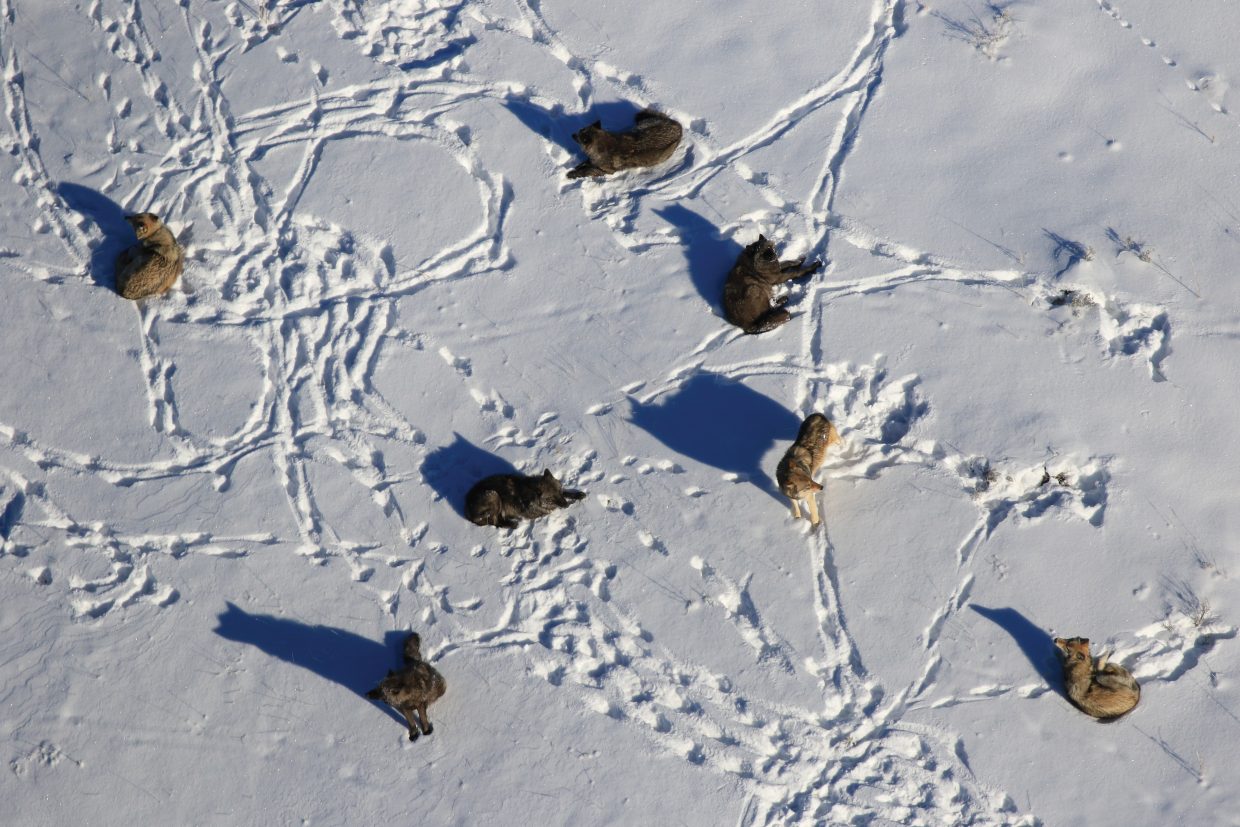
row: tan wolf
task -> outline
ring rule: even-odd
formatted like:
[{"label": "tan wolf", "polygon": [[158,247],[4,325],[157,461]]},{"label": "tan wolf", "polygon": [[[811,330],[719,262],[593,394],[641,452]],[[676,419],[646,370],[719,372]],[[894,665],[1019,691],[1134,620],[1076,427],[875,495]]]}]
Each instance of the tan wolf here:
[{"label": "tan wolf", "polygon": [[648,109],[635,114],[635,128],[621,132],[610,132],[602,128],[601,121],[596,121],[573,134],[573,138],[587,155],[588,161],[581,163],[567,174],[570,179],[601,176],[627,169],[655,166],[669,158],[681,141],[683,131],[680,124],[659,112]]},{"label": "tan wolf", "polygon": [[1136,706],[1140,698],[1140,686],[1130,672],[1119,664],[1108,663],[1106,654],[1095,664],[1091,656],[1088,639],[1076,637],[1071,639],[1056,638],[1054,642],[1062,657],[1065,686],[1070,700],[1078,709],[1093,717],[1103,720],[1113,720],[1127,713]]},{"label": "tan wolf", "polygon": [[842,441],[838,432],[832,423],[821,413],[813,413],[803,421],[795,441],[782,458],[778,466],[776,476],[780,491],[791,499],[793,517],[799,520],[801,516],[799,503],[802,498],[807,501],[810,521],[816,527],[820,521],[815,494],[824,487],[813,480],[813,475],[823,463],[829,446]]},{"label": "tan wolf", "polygon": [[745,247],[729,274],[725,283],[723,301],[725,316],[729,322],[741,328],[746,334],[757,334],[769,331],[789,321],[793,317],[783,306],[787,301],[787,296],[782,297],[772,306],[773,288],[779,284],[811,275],[821,269],[823,263],[816,261],[806,266],[803,258],[787,261],[779,261],[773,244],[761,234],[757,241]]},{"label": "tan wolf", "polygon": [[434,731],[427,714],[427,707],[445,694],[446,682],[441,674],[428,663],[422,660],[420,654],[420,636],[413,632],[406,640],[404,647],[405,666],[399,671],[390,671],[377,687],[366,694],[368,698],[385,702],[399,711],[407,720],[410,741],[416,740],[419,734],[415,725],[415,716],[422,733],[429,736]]},{"label": "tan wolf", "polygon": [[519,518],[538,518],[584,498],[585,492],[564,488],[562,483],[546,468],[541,476],[529,476],[518,474],[493,475],[476,483],[466,495],[465,512],[466,518],[477,525],[516,528]]},{"label": "tan wolf", "polygon": [[182,249],[171,232],[156,215],[150,212],[124,216],[133,228],[140,242],[122,252],[117,258],[115,272],[117,292],[124,298],[136,300],[162,294],[171,288],[183,270],[184,258]]}]

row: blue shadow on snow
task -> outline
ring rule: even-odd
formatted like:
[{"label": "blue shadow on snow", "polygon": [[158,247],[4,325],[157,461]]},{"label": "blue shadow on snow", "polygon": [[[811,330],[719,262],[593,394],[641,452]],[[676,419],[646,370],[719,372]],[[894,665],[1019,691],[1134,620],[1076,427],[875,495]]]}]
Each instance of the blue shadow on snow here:
[{"label": "blue shadow on snow", "polygon": [[[249,613],[227,601],[226,610],[217,617],[216,634],[228,640],[251,645],[271,656],[306,669],[361,696],[376,686],[389,670],[403,663],[403,644],[409,633],[405,631],[388,631],[382,644],[343,629],[322,625],[311,625],[287,618]],[[380,703],[392,718],[404,725],[403,717]]]},{"label": "blue shadow on snow", "polygon": [[697,374],[673,393],[665,395],[660,404],[646,404],[631,399],[631,422],[651,434],[671,450],[695,461],[746,477],[757,486],[783,502],[774,481],[775,464],[764,470],[762,460],[778,440],[792,443],[802,422],[797,416],[777,402],[736,380],[712,374]]},{"label": "blue shadow on snow", "polygon": [[680,236],[692,283],[715,314],[723,318],[722,295],[727,276],[744,248],[739,243],[722,237],[717,227],[707,219],[683,206],[676,204],[654,209],[655,214],[676,228]]},{"label": "blue shadow on snow", "polygon": [[1063,672],[1052,637],[1044,630],[1034,624],[1013,608],[992,609],[974,604],[969,604],[972,610],[999,626],[1011,636],[1042,679],[1058,694],[1066,699],[1063,683]]},{"label": "blue shadow on snow", "polygon": [[568,115],[560,104],[555,104],[549,109],[522,98],[508,98],[502,103],[521,123],[537,134],[585,160],[585,156],[572,138],[572,134],[597,120],[602,122],[603,127],[611,131],[623,131],[633,127],[635,116],[642,108],[626,101],[613,101],[596,104],[589,112]]},{"label": "blue shadow on snow", "polygon": [[56,192],[69,208],[94,222],[103,234],[103,239],[92,247],[90,266],[90,276],[97,285],[115,291],[115,261],[120,253],[137,242],[133,229],[123,218],[128,212],[111,199],[95,190],[77,184],[61,182],[56,188]]},{"label": "blue shadow on snow", "polygon": [[464,518],[465,497],[470,488],[481,479],[491,475],[520,473],[511,463],[472,444],[458,433],[454,433],[454,441],[450,444],[436,449],[427,456],[420,469],[423,478],[439,497],[447,501],[458,515]]}]

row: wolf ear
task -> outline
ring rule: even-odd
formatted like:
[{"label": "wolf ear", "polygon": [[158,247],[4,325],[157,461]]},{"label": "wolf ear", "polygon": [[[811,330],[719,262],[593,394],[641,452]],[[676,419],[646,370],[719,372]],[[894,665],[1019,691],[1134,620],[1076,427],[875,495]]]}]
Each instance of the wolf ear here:
[{"label": "wolf ear", "polygon": [[542,475],[542,479],[547,482],[558,483],[558,482],[550,470],[545,468]]},{"label": "wolf ear", "polygon": [[758,240],[759,245],[760,244],[768,242],[767,241],[766,237],[762,234],[760,234]]},{"label": "wolf ear", "polygon": [[602,127],[601,120],[597,120],[591,125],[593,128],[600,129],[601,131]]}]

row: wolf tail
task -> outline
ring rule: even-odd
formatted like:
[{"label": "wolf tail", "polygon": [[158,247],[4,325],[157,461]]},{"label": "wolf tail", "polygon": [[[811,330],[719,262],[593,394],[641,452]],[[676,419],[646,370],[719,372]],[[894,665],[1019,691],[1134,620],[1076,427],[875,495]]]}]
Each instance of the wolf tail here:
[{"label": "wolf tail", "polygon": [[743,329],[746,334],[754,335],[764,333],[774,329],[786,323],[792,318],[792,314],[780,307],[769,310],[761,315],[749,326]]}]

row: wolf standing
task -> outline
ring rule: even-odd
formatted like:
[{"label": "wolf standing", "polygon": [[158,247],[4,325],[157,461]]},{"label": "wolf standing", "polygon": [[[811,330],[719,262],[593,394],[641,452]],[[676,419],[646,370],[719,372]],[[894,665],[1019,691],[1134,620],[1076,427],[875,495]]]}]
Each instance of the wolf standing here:
[{"label": "wolf standing", "polygon": [[820,520],[816,499],[817,492],[823,489],[822,485],[814,481],[813,475],[823,463],[829,446],[841,441],[839,434],[832,423],[823,414],[815,413],[804,419],[794,442],[779,463],[776,476],[780,491],[791,499],[793,518],[800,519],[800,500],[806,500],[812,525],[817,526]]},{"label": "wolf standing", "polygon": [[420,647],[420,635],[411,632],[404,645],[405,666],[399,671],[392,671],[373,689],[366,694],[368,698],[385,702],[398,710],[406,719],[410,741],[416,740],[420,732],[429,736],[433,731],[433,726],[428,718],[427,707],[446,693],[446,681],[437,670],[421,658]]}]

